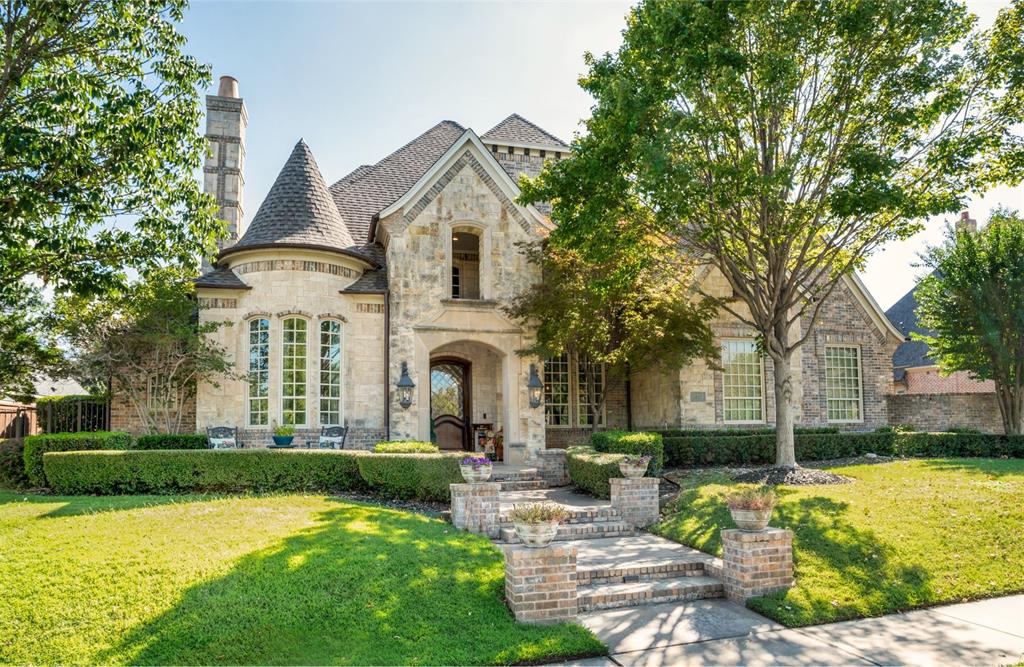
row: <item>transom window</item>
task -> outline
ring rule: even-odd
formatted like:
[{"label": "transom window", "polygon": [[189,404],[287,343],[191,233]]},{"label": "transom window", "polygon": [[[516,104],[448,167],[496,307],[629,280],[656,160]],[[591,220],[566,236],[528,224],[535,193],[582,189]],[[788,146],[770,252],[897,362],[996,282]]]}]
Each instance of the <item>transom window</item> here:
[{"label": "transom window", "polygon": [[725,422],[755,422],[764,420],[764,392],[763,363],[753,340],[723,340],[722,345],[723,389],[723,416]]},{"label": "transom window", "polygon": [[320,324],[320,387],[319,412],[321,425],[342,425],[341,420],[341,352],[342,332],[341,323],[336,320],[322,320]]},{"label": "transom window", "polygon": [[297,318],[288,318],[283,321],[282,344],[282,423],[286,425],[304,426],[307,422],[307,401],[307,321]]},{"label": "transom window", "polygon": [[248,325],[248,388],[247,392],[248,426],[263,426],[269,423],[269,321],[265,318],[251,320]]},{"label": "transom window", "polygon": [[[547,426],[588,426],[592,424],[591,403],[587,386],[586,369],[591,369],[595,371],[594,403],[600,404],[605,387],[605,374],[603,365],[591,363],[586,365],[575,357],[564,354],[544,362],[544,394],[545,418]],[[603,408],[598,415],[598,426],[604,426],[605,416]]]},{"label": "transom window", "polygon": [[856,346],[826,346],[825,355],[827,410],[827,420],[837,422],[856,422],[862,419],[861,409],[860,348]]}]

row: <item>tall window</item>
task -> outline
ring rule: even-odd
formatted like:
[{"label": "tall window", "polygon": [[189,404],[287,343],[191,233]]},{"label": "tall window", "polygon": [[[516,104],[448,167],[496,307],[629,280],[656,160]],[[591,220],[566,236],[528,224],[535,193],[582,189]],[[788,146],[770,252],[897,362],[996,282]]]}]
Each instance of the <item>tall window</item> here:
[{"label": "tall window", "polygon": [[304,426],[307,422],[306,412],[307,380],[307,321],[297,318],[289,318],[283,321],[282,346],[282,424]]},{"label": "tall window", "polygon": [[[594,418],[592,411],[593,405],[599,405],[604,391],[604,368],[602,364],[595,363],[580,359],[577,363],[577,379],[578,407],[577,425],[582,426],[593,426]],[[597,414],[597,425],[602,427],[604,420],[603,411]],[[593,395],[589,386],[588,374],[593,383]]]},{"label": "tall window", "polygon": [[341,425],[341,322],[334,320],[325,320],[320,322],[320,424],[325,425]]},{"label": "tall window", "polygon": [[263,426],[269,423],[269,322],[266,318],[250,320],[248,327],[248,426]]},{"label": "tall window", "polygon": [[480,299],[480,236],[476,230],[469,228],[455,228],[452,233],[451,295],[453,299]]},{"label": "tall window", "polygon": [[570,376],[568,355],[564,354],[556,358],[546,361],[544,365],[544,386],[545,394],[544,399],[546,424],[553,426],[568,426],[570,422]]},{"label": "tall window", "polygon": [[829,421],[844,422],[858,421],[862,420],[861,409],[860,348],[855,346],[827,346],[825,350],[826,391],[827,401],[827,417]]},{"label": "tall window", "polygon": [[752,340],[724,340],[722,344],[723,386],[724,402],[724,421],[729,422],[745,422],[764,421],[763,405],[764,386],[762,361]]}]

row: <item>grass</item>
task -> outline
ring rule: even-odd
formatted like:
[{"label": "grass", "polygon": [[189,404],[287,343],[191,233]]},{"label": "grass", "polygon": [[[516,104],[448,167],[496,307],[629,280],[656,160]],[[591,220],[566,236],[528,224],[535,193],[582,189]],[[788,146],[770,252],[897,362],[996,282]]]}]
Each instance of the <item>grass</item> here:
[{"label": "grass", "polygon": [[[791,627],[885,614],[924,606],[970,600],[1024,591],[1024,460],[945,459],[941,460],[911,460],[831,469],[858,480],[852,484],[818,487],[779,487],[780,498],[771,525],[793,529],[796,585],[787,592],[751,599],[747,606]],[[666,517],[653,529],[659,534],[710,553],[721,554],[719,529],[734,527],[723,501],[725,494],[736,486],[724,474],[694,472],[679,481],[684,490]]]},{"label": "grass", "polygon": [[484,538],[455,531],[449,524],[422,516],[319,496],[179,497],[42,497],[0,492],[0,664],[477,664],[529,662],[606,653],[606,649],[586,628],[572,624],[542,627],[517,624],[502,602],[503,568],[501,553]]}]

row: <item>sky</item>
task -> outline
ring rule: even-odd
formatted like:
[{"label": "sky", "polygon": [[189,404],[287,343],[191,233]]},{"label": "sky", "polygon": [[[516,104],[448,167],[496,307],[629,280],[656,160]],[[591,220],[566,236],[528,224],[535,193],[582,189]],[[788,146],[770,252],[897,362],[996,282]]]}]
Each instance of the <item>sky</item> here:
[{"label": "sky", "polygon": [[[576,82],[585,71],[584,52],[599,54],[618,48],[630,2],[594,1],[560,2],[258,2],[194,0],[180,28],[189,40],[187,51],[213,67],[213,94],[220,75],[235,76],[248,111],[244,201],[245,223],[251,219],[295,143],[303,137],[311,148],[327,183],[332,183],[363,163],[371,165],[444,118],[483,133],[511,113],[516,112],[568,142],[590,110],[592,101]],[[884,309],[913,287],[922,270],[914,266],[925,246],[941,242],[944,225],[957,216],[928,220],[923,231],[907,240],[890,244],[870,258],[861,278]],[[971,216],[984,223],[991,208],[1001,204],[1024,210],[1024,187],[999,188],[970,201]],[[990,25],[1003,1],[975,0],[967,2],[983,26]]]}]

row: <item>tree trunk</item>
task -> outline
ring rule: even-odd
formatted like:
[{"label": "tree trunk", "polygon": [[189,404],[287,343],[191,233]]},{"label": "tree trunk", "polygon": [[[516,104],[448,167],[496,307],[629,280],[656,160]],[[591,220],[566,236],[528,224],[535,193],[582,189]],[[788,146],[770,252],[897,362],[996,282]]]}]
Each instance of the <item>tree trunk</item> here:
[{"label": "tree trunk", "polygon": [[1009,435],[1021,435],[1024,430],[1024,393],[1017,387],[1008,385],[996,380],[996,394],[1005,433]]},{"label": "tree trunk", "polygon": [[796,468],[794,428],[792,405],[793,388],[792,381],[792,370],[790,362],[790,355],[786,354],[780,359],[774,359],[774,375],[776,430],[776,467]]}]

